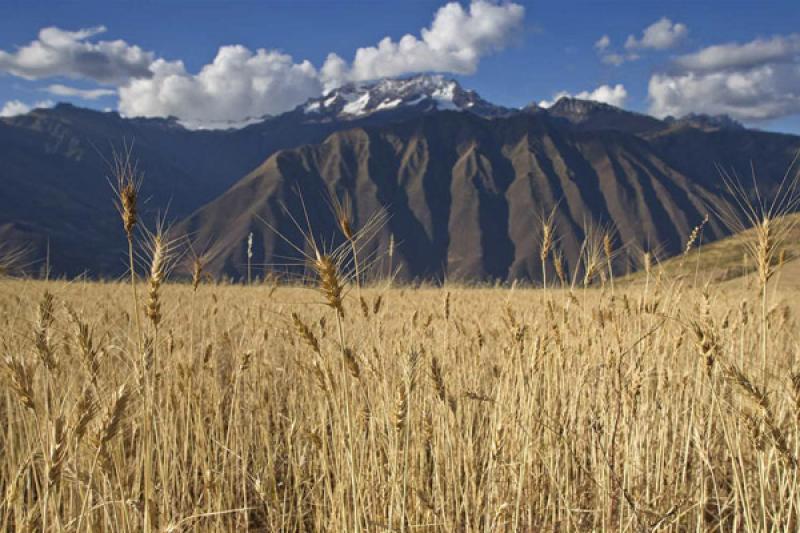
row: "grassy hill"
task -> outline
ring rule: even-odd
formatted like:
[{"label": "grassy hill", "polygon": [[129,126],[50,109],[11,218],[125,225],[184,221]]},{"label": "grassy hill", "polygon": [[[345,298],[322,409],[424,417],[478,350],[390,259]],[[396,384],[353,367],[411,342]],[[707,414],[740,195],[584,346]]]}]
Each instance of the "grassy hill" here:
[{"label": "grassy hill", "polygon": [[[688,279],[697,284],[741,281],[749,284],[756,269],[747,249],[756,239],[754,229],[748,230],[708,244],[702,243],[702,236],[688,254],[682,254],[654,264],[651,274],[656,275],[661,271],[661,275],[673,279]],[[792,214],[782,219],[777,223],[788,225],[790,230],[778,250],[783,250],[783,264],[778,256],[773,261],[778,270],[772,281],[780,281],[781,285],[788,285],[794,288],[800,287],[800,220],[800,214]],[[645,279],[646,273],[643,269],[623,278],[622,282],[637,283]]]}]

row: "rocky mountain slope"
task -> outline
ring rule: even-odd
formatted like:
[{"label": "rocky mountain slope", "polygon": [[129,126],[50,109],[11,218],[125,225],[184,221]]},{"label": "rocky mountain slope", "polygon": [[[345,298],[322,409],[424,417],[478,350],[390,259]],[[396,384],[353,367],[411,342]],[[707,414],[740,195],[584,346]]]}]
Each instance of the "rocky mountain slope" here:
[{"label": "rocky mountain slope", "polygon": [[[192,214],[179,228],[204,243],[214,243],[217,254],[210,266],[214,272],[241,276],[246,254],[245,240],[251,231],[255,236],[255,262],[267,265],[302,262],[302,258],[274,229],[296,245],[302,246],[302,235],[291,219],[302,220],[301,192],[316,236],[335,243],[336,224],[327,200],[330,194],[353,198],[356,226],[381,213],[390,220],[364,254],[386,256],[390,233],[398,244],[393,265],[402,265],[401,276],[407,279],[540,279],[539,246],[542,216],[555,209],[556,238],[571,274],[579,273],[578,261],[588,222],[614,226],[616,247],[626,246],[634,255],[650,249],[667,256],[681,251],[691,230],[724,195],[716,173],[706,174],[706,164],[693,169],[683,158],[710,158],[738,153],[734,161],[749,157],[757,168],[765,169],[764,189],[773,187],[772,177],[780,178],[800,139],[746,131],[737,136],[694,129],[673,131],[649,138],[618,130],[583,130],[545,113],[521,113],[490,121],[467,113],[439,112],[384,126],[362,127],[331,134],[322,144],[280,151],[214,201]],[[713,220],[706,229],[706,239],[722,237],[725,231]],[[637,259],[620,256],[615,266],[623,271]],[[701,146],[707,152],[694,154],[690,145]]]}]

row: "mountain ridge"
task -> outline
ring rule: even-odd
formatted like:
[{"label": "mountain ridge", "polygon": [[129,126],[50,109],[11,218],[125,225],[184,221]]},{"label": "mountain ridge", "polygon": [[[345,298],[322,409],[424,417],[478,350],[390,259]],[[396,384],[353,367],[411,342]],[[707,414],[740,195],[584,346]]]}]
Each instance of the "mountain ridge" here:
[{"label": "mountain ridge", "polygon": [[474,90],[464,89],[457,80],[438,74],[420,74],[418,75],[361,82],[352,82],[325,92],[321,97],[310,98],[292,109],[280,114],[246,118],[242,120],[223,122],[225,128],[188,128],[176,117],[126,117],[115,111],[100,111],[61,101],[51,108],[36,108],[24,114],[10,117],[0,117],[0,121],[9,123],[21,117],[77,110],[101,114],[138,123],[158,124],[195,131],[224,131],[257,128],[274,120],[299,113],[328,120],[335,119],[344,121],[358,119],[379,111],[390,111],[399,107],[413,107],[419,112],[450,110],[470,111],[485,118],[497,117],[517,113],[545,112],[551,115],[569,119],[574,125],[585,121],[593,115],[610,113],[622,116],[636,117],[666,126],[677,123],[685,123],[700,127],[711,127],[744,129],[743,125],[727,115],[713,115],[690,113],[681,117],[670,116],[660,119],[644,113],[629,110],[602,102],[562,95],[552,106],[546,108],[540,107],[535,100],[525,106],[513,108],[492,103],[484,99]]},{"label": "mountain ridge", "polygon": [[[380,154],[363,153],[364,161],[385,161],[388,166],[366,165],[367,173],[381,174],[394,195],[415,197],[416,205],[407,209],[410,225],[420,211],[427,241],[408,245],[409,252],[437,258],[439,266],[415,265],[411,273],[445,275],[451,262],[457,275],[498,277],[506,270],[533,276],[533,267],[520,268],[509,248],[533,250],[534,244],[503,236],[498,228],[471,232],[476,242],[487,241],[488,250],[483,258],[470,258],[461,268],[448,256],[468,255],[465,245],[449,251],[449,212],[427,206],[425,196],[416,197],[416,187],[448,204],[451,211],[465,210],[473,216],[467,223],[480,228],[480,221],[496,219],[495,224],[509,224],[509,201],[493,189],[502,191],[518,178],[509,157],[498,153],[510,149],[502,133],[526,123],[540,125],[527,132],[532,148],[518,150],[537,154],[556,137],[570,140],[548,149],[547,165],[558,167],[558,178],[598,174],[585,156],[576,156],[575,144],[593,141],[623,150],[649,150],[654,161],[714,194],[719,184],[714,162],[747,170],[751,158],[765,174],[765,188],[790,151],[800,147],[799,137],[729,127],[696,117],[690,121],[665,121],[602,104],[570,99],[558,101],[550,110],[531,106],[518,110],[493,107],[473,91],[462,90],[453,80],[431,76],[362,84],[354,88],[350,104],[378,86],[382,89],[364,100],[360,113],[339,114],[347,103],[340,102],[322,114],[306,113],[308,102],[291,111],[239,129],[190,130],[174,119],[121,117],[117,112],[103,112],[67,105],[35,110],[25,115],[0,119],[0,157],[5,163],[0,170],[0,239],[32,244],[38,257],[44,257],[46,243],[50,244],[53,272],[76,275],[88,269],[92,275],[117,275],[124,271],[124,245],[107,178],[112,149],[131,144],[145,174],[142,215],[146,221],[165,214],[185,227],[199,226],[197,213],[220,198],[276,154],[302,148],[320,160],[322,149],[351,154],[337,162],[343,174],[358,175],[361,161],[353,155],[353,138],[343,134],[350,130],[370,131],[373,139],[387,134],[398,143],[395,133],[418,123],[441,123],[441,128],[428,127],[437,135],[455,121],[465,126],[437,139],[419,138],[414,141],[418,148],[434,142],[437,148],[424,154],[430,159],[447,155],[437,165],[418,165],[422,175],[414,175],[407,164],[404,176],[396,173],[401,164],[383,141],[375,142]],[[461,190],[465,202],[450,205],[450,191],[437,190],[436,179],[448,182],[468,174],[477,186]],[[651,174],[635,166],[613,171],[619,187],[636,187],[635,181]],[[243,265],[233,248],[216,272],[239,276]],[[643,201],[651,212],[662,201],[656,193]],[[538,166],[526,171],[538,177],[554,173]],[[582,218],[577,211],[571,214],[572,239],[578,239],[574,221]],[[493,153],[462,151],[471,144]],[[360,184],[375,184],[362,173]],[[216,232],[228,231],[222,218]],[[270,179],[278,179],[285,172],[276,170]],[[399,97],[400,104],[381,107]],[[453,170],[456,163],[471,171]],[[338,144],[325,144],[332,135]],[[426,97],[417,102],[420,89]]]},{"label": "mountain ridge", "polygon": [[[325,199],[330,192],[353,198],[356,226],[362,225],[373,214],[387,215],[389,222],[366,254],[386,255],[390,233],[400,242],[396,254],[405,279],[541,279],[541,267],[537,259],[542,216],[556,209],[556,236],[565,255],[567,270],[576,274],[584,232],[583,219],[614,224],[618,242],[642,251],[660,248],[668,255],[680,252],[690,231],[708,213],[708,204],[722,200],[720,188],[677,170],[673,162],[664,159],[662,149],[633,134],[566,129],[546,115],[519,115],[488,121],[464,113],[442,112],[384,126],[364,126],[334,133],[321,144],[278,151],[226,193],[194,213],[177,227],[202,243],[213,243],[217,254],[208,265],[212,272],[239,277],[246,262],[244,241],[251,232],[255,235],[256,263],[275,263],[274,258],[290,256],[295,264],[303,260],[268,227],[276,228],[298,247],[304,240],[281,205],[298,220],[302,209],[293,191],[301,189],[312,227],[323,241],[336,233],[336,223]],[[706,231],[710,240],[726,234],[716,221]],[[634,258],[620,259],[615,266],[623,271]],[[237,213],[226,225],[226,213]]]}]

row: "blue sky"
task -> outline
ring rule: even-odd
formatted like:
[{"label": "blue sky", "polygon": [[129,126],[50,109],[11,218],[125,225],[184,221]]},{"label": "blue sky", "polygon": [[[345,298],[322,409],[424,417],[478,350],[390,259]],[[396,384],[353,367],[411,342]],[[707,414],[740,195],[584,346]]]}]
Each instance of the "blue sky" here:
[{"label": "blue sky", "polygon": [[[126,115],[160,116],[170,114],[202,124],[279,112],[341,82],[361,81],[377,75],[406,75],[420,68],[448,73],[492,102],[515,107],[551,99],[561,92],[604,100],[635,110],[659,115],[689,112],[726,112],[754,127],[800,134],[800,12],[795,1],[696,1],[494,2],[465,0],[450,6],[444,1],[374,2],[259,2],[198,0],[191,2],[0,2],[0,105],[9,115],[41,102],[67,101],[88,107],[119,109]],[[375,46],[387,36],[395,46],[406,33],[414,37],[410,51],[387,48],[371,59],[355,60],[356,50]],[[39,39],[42,28],[56,28],[47,38],[46,54],[23,57],[19,51]],[[114,66],[106,70],[87,67],[75,53],[86,49]],[[196,78],[198,72],[217,58],[219,67],[210,81]],[[326,62],[330,53],[338,55],[339,62]],[[609,38],[605,48],[597,44],[603,35]],[[99,91],[78,96],[74,89]],[[120,40],[115,47],[98,45]],[[239,45],[222,54],[221,47]],[[237,82],[220,90],[219,83]]]}]

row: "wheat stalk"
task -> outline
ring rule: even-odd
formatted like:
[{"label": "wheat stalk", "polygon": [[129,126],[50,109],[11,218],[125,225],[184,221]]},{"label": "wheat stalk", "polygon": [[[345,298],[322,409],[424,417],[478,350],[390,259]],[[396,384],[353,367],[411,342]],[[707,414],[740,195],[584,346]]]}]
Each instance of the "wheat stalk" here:
[{"label": "wheat stalk", "polygon": [[706,214],[700,224],[696,225],[691,232],[684,248],[683,257],[687,256],[691,251],[698,239],[703,229],[708,222],[710,217]]},{"label": "wheat stalk", "polygon": [[58,416],[52,424],[52,431],[50,440],[51,444],[48,460],[48,485],[51,487],[57,484],[61,476],[63,464],[67,455],[67,432],[65,420],[63,416]]},{"label": "wheat stalk", "polygon": [[32,411],[37,412],[37,405],[33,385],[35,373],[35,367],[25,364],[25,362],[12,356],[6,356],[3,361],[5,370],[9,377],[11,386],[21,404]]},{"label": "wheat stalk", "polygon": [[542,284],[545,289],[547,287],[546,268],[547,260],[554,243],[555,224],[554,219],[556,212],[556,207],[554,207],[546,217],[543,213],[540,218],[542,229],[539,257],[542,271]]},{"label": "wheat stalk", "polygon": [[92,393],[91,388],[87,387],[84,390],[75,406],[75,413],[72,424],[72,438],[79,443],[87,433],[90,424],[98,412],[98,405]]},{"label": "wheat stalk", "polygon": [[36,320],[34,326],[34,343],[38,356],[48,371],[55,371],[57,366],[50,339],[50,330],[54,321],[54,301],[53,296],[49,291],[45,291],[39,305]]},{"label": "wheat stalk", "polygon": [[150,265],[148,283],[148,299],[145,306],[145,313],[153,326],[156,330],[161,322],[162,318],[160,297],[159,295],[161,287],[165,279],[165,274],[169,251],[169,244],[160,228],[156,233],[151,236],[149,249],[150,253]]},{"label": "wheat stalk", "polygon": [[137,341],[141,347],[142,332],[138,310],[138,294],[136,284],[136,273],[134,261],[134,231],[138,221],[138,198],[143,179],[143,175],[139,172],[136,164],[132,158],[132,147],[126,146],[123,151],[113,151],[112,172],[116,183],[111,185],[116,195],[115,204],[120,215],[128,246],[128,262],[133,302],[133,313],[136,325]]},{"label": "wheat stalk", "polygon": [[314,353],[321,354],[320,346],[318,340],[311,330],[300,318],[296,313],[292,313],[291,317],[296,330],[300,336],[312,350]]},{"label": "wheat stalk", "polygon": [[200,256],[195,257],[192,263],[192,286],[194,293],[198,290],[203,274],[205,266],[204,262]]},{"label": "wheat stalk", "polygon": [[319,288],[325,298],[327,305],[336,311],[338,316],[342,319],[345,315],[343,305],[344,286],[341,280],[336,262],[331,255],[317,253],[313,265],[319,280]]},{"label": "wheat stalk", "polygon": [[443,402],[446,402],[447,394],[443,372],[437,357],[432,355],[431,362],[431,375],[435,390],[439,399]]}]

